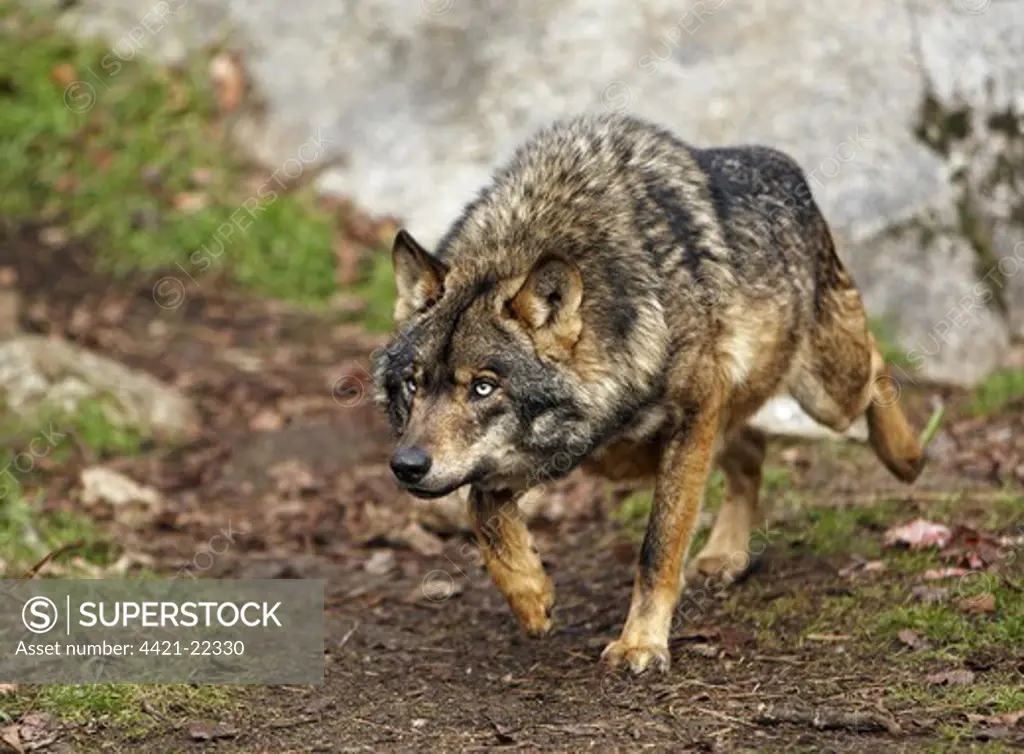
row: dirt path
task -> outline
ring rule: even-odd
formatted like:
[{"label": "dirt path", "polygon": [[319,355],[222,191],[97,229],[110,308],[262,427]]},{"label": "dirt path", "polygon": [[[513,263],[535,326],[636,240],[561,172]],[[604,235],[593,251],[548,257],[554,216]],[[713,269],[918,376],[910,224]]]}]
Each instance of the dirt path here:
[{"label": "dirt path", "polygon": [[[991,419],[952,421],[939,456],[914,490],[898,488],[859,447],[775,447],[765,494],[775,511],[756,570],[731,589],[692,592],[683,600],[672,642],[673,669],[668,676],[636,679],[602,670],[597,657],[625,618],[637,548],[636,527],[613,518],[616,500],[587,498],[560,522],[538,521],[534,529],[559,593],[554,634],[542,641],[524,639],[482,569],[473,544],[464,536],[431,537],[444,551],[392,546],[409,513],[384,464],[388,442],[383,423],[369,401],[356,395],[368,354],[378,341],[354,328],[260,302],[238,300],[208,283],[174,311],[162,311],[150,298],[154,277],[122,282],[92,274],[84,250],[41,248],[26,231],[0,240],[0,267],[12,266],[24,298],[22,325],[29,331],[59,333],[187,389],[203,412],[205,436],[185,449],[150,448],[140,457],[110,463],[163,492],[168,505],[144,525],[110,521],[111,538],[169,573],[188,563],[213,533],[230,527],[235,543],[204,575],[228,577],[326,577],[329,581],[326,684],[318,688],[251,688],[218,717],[217,735],[199,734],[189,716],[157,720],[143,732],[102,723],[65,725],[61,740],[67,751],[469,751],[485,749],[715,751],[756,750],[865,751],[957,750],[989,741],[1006,748],[1024,745],[1024,728],[995,719],[1024,705],[1024,601],[1014,585],[1024,582],[1015,536],[1023,535],[1019,475],[1024,470],[1024,404]],[[962,584],[925,578],[926,570],[950,565],[936,554],[882,550],[886,527],[920,516],[970,528],[999,544],[982,587],[998,597],[994,612],[975,615],[959,606]],[[46,479],[52,493],[73,507],[76,468],[57,469]],[[961,688],[935,678],[952,670],[968,671],[972,680]],[[930,393],[907,395],[920,422]]]}]

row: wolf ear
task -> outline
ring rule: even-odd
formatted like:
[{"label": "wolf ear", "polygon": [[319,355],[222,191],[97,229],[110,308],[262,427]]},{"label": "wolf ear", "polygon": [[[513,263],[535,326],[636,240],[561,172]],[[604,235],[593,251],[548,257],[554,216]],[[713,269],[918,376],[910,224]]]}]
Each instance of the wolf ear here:
[{"label": "wolf ear", "polygon": [[394,242],[392,252],[395,279],[397,287],[397,298],[394,315],[396,323],[401,323],[413,313],[423,307],[429,301],[439,299],[443,291],[444,280],[448,270],[446,265],[428,252],[406,230],[399,230]]},{"label": "wolf ear", "polygon": [[580,310],[583,293],[583,283],[578,267],[563,259],[549,257],[542,260],[535,266],[518,292],[509,300],[506,309],[511,316],[529,330],[533,336],[538,351],[559,360],[568,358],[581,333],[582,325]]}]

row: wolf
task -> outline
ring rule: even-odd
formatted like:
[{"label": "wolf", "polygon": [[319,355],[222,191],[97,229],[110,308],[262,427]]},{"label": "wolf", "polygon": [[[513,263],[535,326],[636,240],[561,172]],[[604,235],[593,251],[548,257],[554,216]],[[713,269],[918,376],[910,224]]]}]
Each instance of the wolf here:
[{"label": "wolf", "polygon": [[[550,631],[554,589],[516,505],[523,493],[581,467],[615,481],[654,482],[653,502],[622,634],[605,647],[602,660],[638,672],[669,669],[668,638],[674,611],[687,578],[736,579],[748,566],[748,536],[762,516],[757,501],[767,438],[747,422],[770,397],[788,392],[815,421],[840,433],[865,414],[870,445],[890,473],[907,484],[917,480],[925,455],[900,406],[884,359],[868,328],[862,301],[799,165],[784,153],[766,146],[695,148],[661,126],[627,115],[580,115],[551,123],[525,142],[462,212],[431,252],[404,229],[397,233],[392,251],[396,287],[395,334],[372,362],[377,397],[397,442],[389,463],[400,487],[426,500],[469,486],[469,512],[487,569],[526,633],[538,636]],[[684,563],[710,472],[716,463],[725,475],[726,495],[706,545],[689,564]]]}]

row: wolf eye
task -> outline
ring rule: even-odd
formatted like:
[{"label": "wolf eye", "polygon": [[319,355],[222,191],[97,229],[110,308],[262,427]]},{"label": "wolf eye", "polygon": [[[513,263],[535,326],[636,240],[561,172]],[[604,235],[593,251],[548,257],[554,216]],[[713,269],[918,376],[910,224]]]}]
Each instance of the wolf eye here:
[{"label": "wolf eye", "polygon": [[495,383],[489,380],[483,379],[478,379],[473,382],[470,389],[472,397],[477,398],[485,398],[491,395],[497,387]]},{"label": "wolf eye", "polygon": [[411,394],[416,392],[416,383],[414,377],[409,377],[405,379],[405,387]]}]

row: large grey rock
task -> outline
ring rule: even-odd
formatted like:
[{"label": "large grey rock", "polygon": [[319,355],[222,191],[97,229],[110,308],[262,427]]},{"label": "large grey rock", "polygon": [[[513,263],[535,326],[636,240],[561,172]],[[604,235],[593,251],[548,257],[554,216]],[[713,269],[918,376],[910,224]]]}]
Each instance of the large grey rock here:
[{"label": "large grey rock", "polygon": [[[661,122],[697,144],[762,141],[792,152],[810,175],[814,193],[831,221],[873,316],[887,321],[913,367],[907,374],[970,384],[997,364],[1012,332],[1021,333],[1024,314],[1024,276],[1009,281],[1004,301],[1011,311],[972,303],[981,270],[1013,252],[1012,208],[1006,189],[981,189],[1008,148],[987,125],[990,112],[1020,114],[1024,52],[1024,3],[1007,0],[883,0],[798,2],[794,0],[456,0],[306,0],[167,0],[167,26],[153,24],[153,0],[81,0],[70,19],[84,33],[102,33],[115,40],[114,51],[171,57],[224,34],[240,49],[267,116],[243,121],[239,134],[268,166],[281,167],[313,139],[316,161],[332,166],[319,177],[323,190],[348,194],[372,211],[397,215],[423,239],[431,242],[521,139],[552,118],[582,111],[626,111]],[[919,134],[929,81],[941,108],[964,105],[983,127],[954,150],[937,149]],[[993,240],[987,249],[964,225],[964,185]],[[964,174],[957,159],[983,154]],[[147,12],[151,29],[139,24]]]},{"label": "large grey rock", "polygon": [[131,369],[124,365],[60,339],[35,335],[22,335],[0,342],[0,398],[6,411],[26,419],[50,412],[72,416],[83,401],[92,400],[101,406],[107,419],[117,426],[139,430],[142,434],[177,441],[192,439],[198,434],[200,425],[197,410],[186,396],[148,374]]}]

